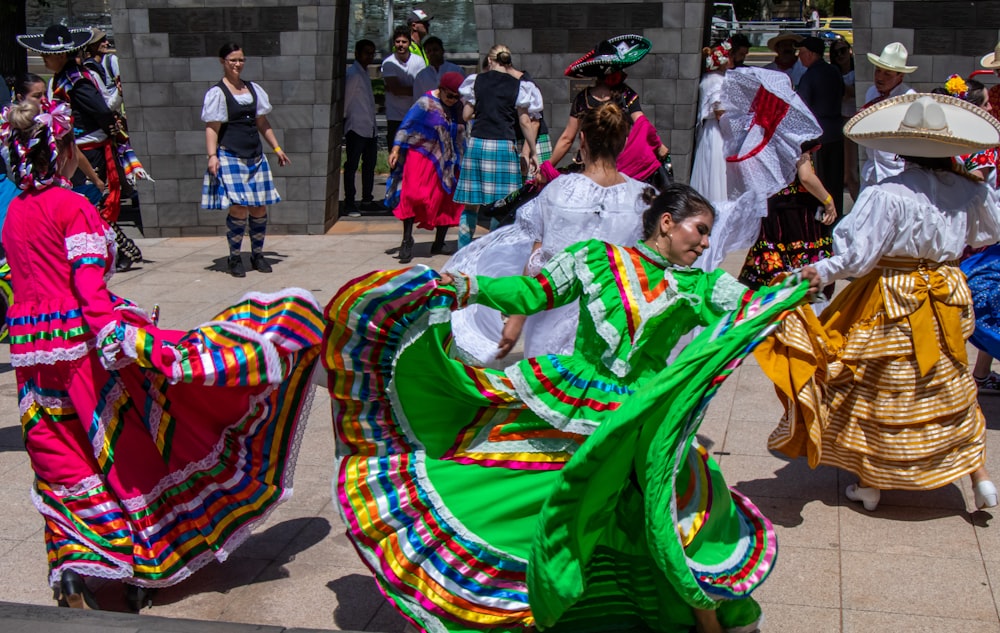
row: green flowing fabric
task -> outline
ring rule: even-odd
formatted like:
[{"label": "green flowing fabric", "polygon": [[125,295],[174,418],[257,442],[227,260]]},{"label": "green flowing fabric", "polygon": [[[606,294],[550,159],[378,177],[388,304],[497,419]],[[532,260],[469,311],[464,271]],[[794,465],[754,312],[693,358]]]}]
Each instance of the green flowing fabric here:
[{"label": "green flowing fabric", "polygon": [[[746,609],[757,609],[755,604],[719,603],[700,586],[689,567],[690,559],[699,554],[713,556],[709,548],[697,553],[698,539],[685,552],[676,530],[675,481],[708,402],[723,380],[772,328],[777,316],[803,302],[808,289],[806,283],[790,287],[791,279],[780,287],[763,289],[749,306],[740,311],[746,318],[734,326],[728,322],[705,331],[688,346],[673,363],[629,398],[623,407],[601,425],[560,472],[560,479],[542,510],[529,558],[528,579],[531,608],[540,629],[571,630],[601,630],[601,625],[618,619],[590,580],[596,569],[592,562],[596,553],[622,545],[621,534],[630,534],[632,547],[648,551],[654,563],[688,606],[704,609],[720,608],[719,617],[725,627],[732,620],[744,620]],[[714,541],[726,535],[699,533],[701,540]],[[712,524],[731,529],[735,521],[725,521]],[[633,520],[644,515],[646,520],[638,527]],[[724,485],[714,493],[729,494]],[[712,479],[717,484],[723,482],[722,476]],[[766,306],[761,295],[771,297]]]}]

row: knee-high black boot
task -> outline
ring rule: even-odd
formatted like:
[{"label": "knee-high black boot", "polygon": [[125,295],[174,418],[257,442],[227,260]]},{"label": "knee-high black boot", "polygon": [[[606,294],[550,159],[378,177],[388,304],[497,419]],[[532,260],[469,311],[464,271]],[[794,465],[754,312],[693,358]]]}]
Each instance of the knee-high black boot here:
[{"label": "knee-high black boot", "polygon": [[129,270],[133,264],[138,263],[142,261],[142,253],[133,240],[124,234],[124,233],[116,223],[110,223],[115,235],[115,239],[118,257],[116,267],[117,272]]}]

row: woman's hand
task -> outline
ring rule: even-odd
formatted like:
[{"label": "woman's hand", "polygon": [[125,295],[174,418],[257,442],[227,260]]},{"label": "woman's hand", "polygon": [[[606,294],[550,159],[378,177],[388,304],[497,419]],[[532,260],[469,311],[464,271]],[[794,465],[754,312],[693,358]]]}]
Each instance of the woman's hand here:
[{"label": "woman's hand", "polygon": [[809,283],[809,292],[812,294],[817,294],[820,289],[822,281],[818,273],[814,267],[807,265],[802,268],[800,272],[801,276]]},{"label": "woman's hand", "polygon": [[821,222],[825,225],[831,225],[837,218],[837,212],[835,204],[832,199],[824,205],[824,213]]},{"label": "woman's hand", "polygon": [[395,169],[400,154],[399,145],[393,147],[388,158],[388,164],[391,169]]},{"label": "woman's hand", "polygon": [[497,359],[501,359],[507,356],[513,347],[518,341],[526,319],[526,315],[510,315],[503,328],[500,342],[498,344],[498,348]]},{"label": "woman's hand", "polygon": [[446,272],[440,272],[439,275],[440,278],[439,285],[454,285],[454,277]]},{"label": "woman's hand", "polygon": [[290,159],[283,150],[280,149],[275,152],[278,158],[279,166],[285,166],[291,163]]},{"label": "woman's hand", "polygon": [[210,174],[214,177],[218,175],[218,171],[220,164],[219,157],[214,154],[209,157],[208,162],[208,170]]}]

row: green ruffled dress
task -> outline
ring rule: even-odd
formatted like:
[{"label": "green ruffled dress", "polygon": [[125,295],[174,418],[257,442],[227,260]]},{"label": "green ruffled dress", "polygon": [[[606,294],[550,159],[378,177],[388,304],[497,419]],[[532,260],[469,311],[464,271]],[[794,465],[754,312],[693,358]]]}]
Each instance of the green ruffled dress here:
[{"label": "green ruffled dress", "polygon": [[[346,284],[330,302],[324,348],[340,463],[335,495],[350,536],[386,596],[403,615],[426,631],[501,630],[607,631],[611,630],[688,631],[694,624],[692,607],[718,610],[720,621],[731,630],[754,630],[761,611],[749,595],[769,574],[777,552],[772,524],[748,500],[726,486],[716,464],[694,438],[708,402],[720,383],[787,310],[804,300],[807,286],[793,281],[752,294],[727,274],[673,266],[643,244],[628,248],[590,240],[576,244],[551,260],[537,277],[457,278],[454,286],[441,285],[437,273],[425,267],[373,272]],[[450,330],[450,312],[475,301],[511,314],[528,314],[573,302],[582,304],[575,355],[527,358],[501,371],[468,365],[456,358]],[[680,338],[698,325],[708,328],[667,367],[667,359]]]}]

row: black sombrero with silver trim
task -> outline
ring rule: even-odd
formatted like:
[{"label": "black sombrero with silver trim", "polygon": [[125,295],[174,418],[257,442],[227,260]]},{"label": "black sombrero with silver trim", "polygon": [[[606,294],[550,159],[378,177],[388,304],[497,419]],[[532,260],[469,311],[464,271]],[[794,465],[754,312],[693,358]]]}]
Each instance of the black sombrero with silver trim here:
[{"label": "black sombrero with silver trim", "polygon": [[91,28],[69,28],[64,25],[57,24],[48,27],[43,34],[27,35],[17,35],[16,40],[21,46],[29,50],[42,55],[48,55],[73,52],[85,46],[93,36]]},{"label": "black sombrero with silver trim", "polygon": [[608,39],[601,42],[592,50],[568,66],[564,74],[573,77],[599,77],[630,66],[639,61],[651,50],[651,42],[647,38],[637,35],[620,35]]}]

